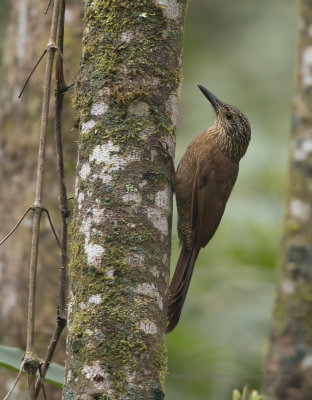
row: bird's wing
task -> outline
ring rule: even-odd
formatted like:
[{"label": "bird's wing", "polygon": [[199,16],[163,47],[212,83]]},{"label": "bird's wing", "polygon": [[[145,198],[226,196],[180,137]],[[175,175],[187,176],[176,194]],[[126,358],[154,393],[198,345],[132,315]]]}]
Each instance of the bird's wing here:
[{"label": "bird's wing", "polygon": [[216,166],[213,162],[206,159],[203,161],[198,160],[193,186],[191,214],[192,222],[192,228],[198,247],[205,247],[207,243],[211,240],[220,222],[224,212],[226,204],[232,188],[235,182],[238,170],[236,171],[232,171],[229,175],[223,170],[225,172],[225,176],[220,176],[220,168]]}]

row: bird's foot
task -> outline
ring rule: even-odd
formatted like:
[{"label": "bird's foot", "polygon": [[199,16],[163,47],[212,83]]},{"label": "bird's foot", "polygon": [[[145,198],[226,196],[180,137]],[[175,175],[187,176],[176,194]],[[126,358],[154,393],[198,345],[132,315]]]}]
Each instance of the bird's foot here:
[{"label": "bird's foot", "polygon": [[172,190],[174,193],[174,183],[175,171],[174,162],[173,158],[169,152],[169,147],[167,143],[162,143],[159,139],[155,138],[152,147],[156,148],[161,151],[169,162],[170,164],[171,174],[171,182]]}]

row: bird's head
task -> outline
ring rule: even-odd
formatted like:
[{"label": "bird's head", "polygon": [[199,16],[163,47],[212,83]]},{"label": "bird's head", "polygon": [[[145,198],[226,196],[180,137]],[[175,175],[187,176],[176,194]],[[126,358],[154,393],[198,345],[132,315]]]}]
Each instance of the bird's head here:
[{"label": "bird's head", "polygon": [[251,130],[249,122],[246,116],[236,108],[223,102],[203,86],[198,84],[199,88],[210,102],[214,109],[216,116],[215,124],[217,135],[217,141],[222,151],[228,156],[235,161],[238,161],[242,158],[246,151],[250,140]]}]

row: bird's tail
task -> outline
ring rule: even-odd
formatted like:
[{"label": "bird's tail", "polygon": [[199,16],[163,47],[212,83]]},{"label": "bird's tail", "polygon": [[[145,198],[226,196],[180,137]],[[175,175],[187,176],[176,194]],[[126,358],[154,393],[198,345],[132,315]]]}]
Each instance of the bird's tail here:
[{"label": "bird's tail", "polygon": [[199,250],[195,244],[190,251],[182,247],[181,251],[174,274],[169,289],[169,302],[167,315],[168,323],[167,329],[167,333],[171,332],[176,326],[178,323],[182,309],[187,293],[192,275],[195,263]]}]

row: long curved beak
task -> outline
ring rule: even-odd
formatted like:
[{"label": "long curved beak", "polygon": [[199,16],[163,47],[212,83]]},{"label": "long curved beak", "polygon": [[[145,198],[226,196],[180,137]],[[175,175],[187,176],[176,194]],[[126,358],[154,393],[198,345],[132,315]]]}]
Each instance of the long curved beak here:
[{"label": "long curved beak", "polygon": [[198,84],[197,85],[198,87],[209,101],[212,105],[217,115],[218,111],[218,106],[221,102],[214,94],[204,87],[202,85]]}]

